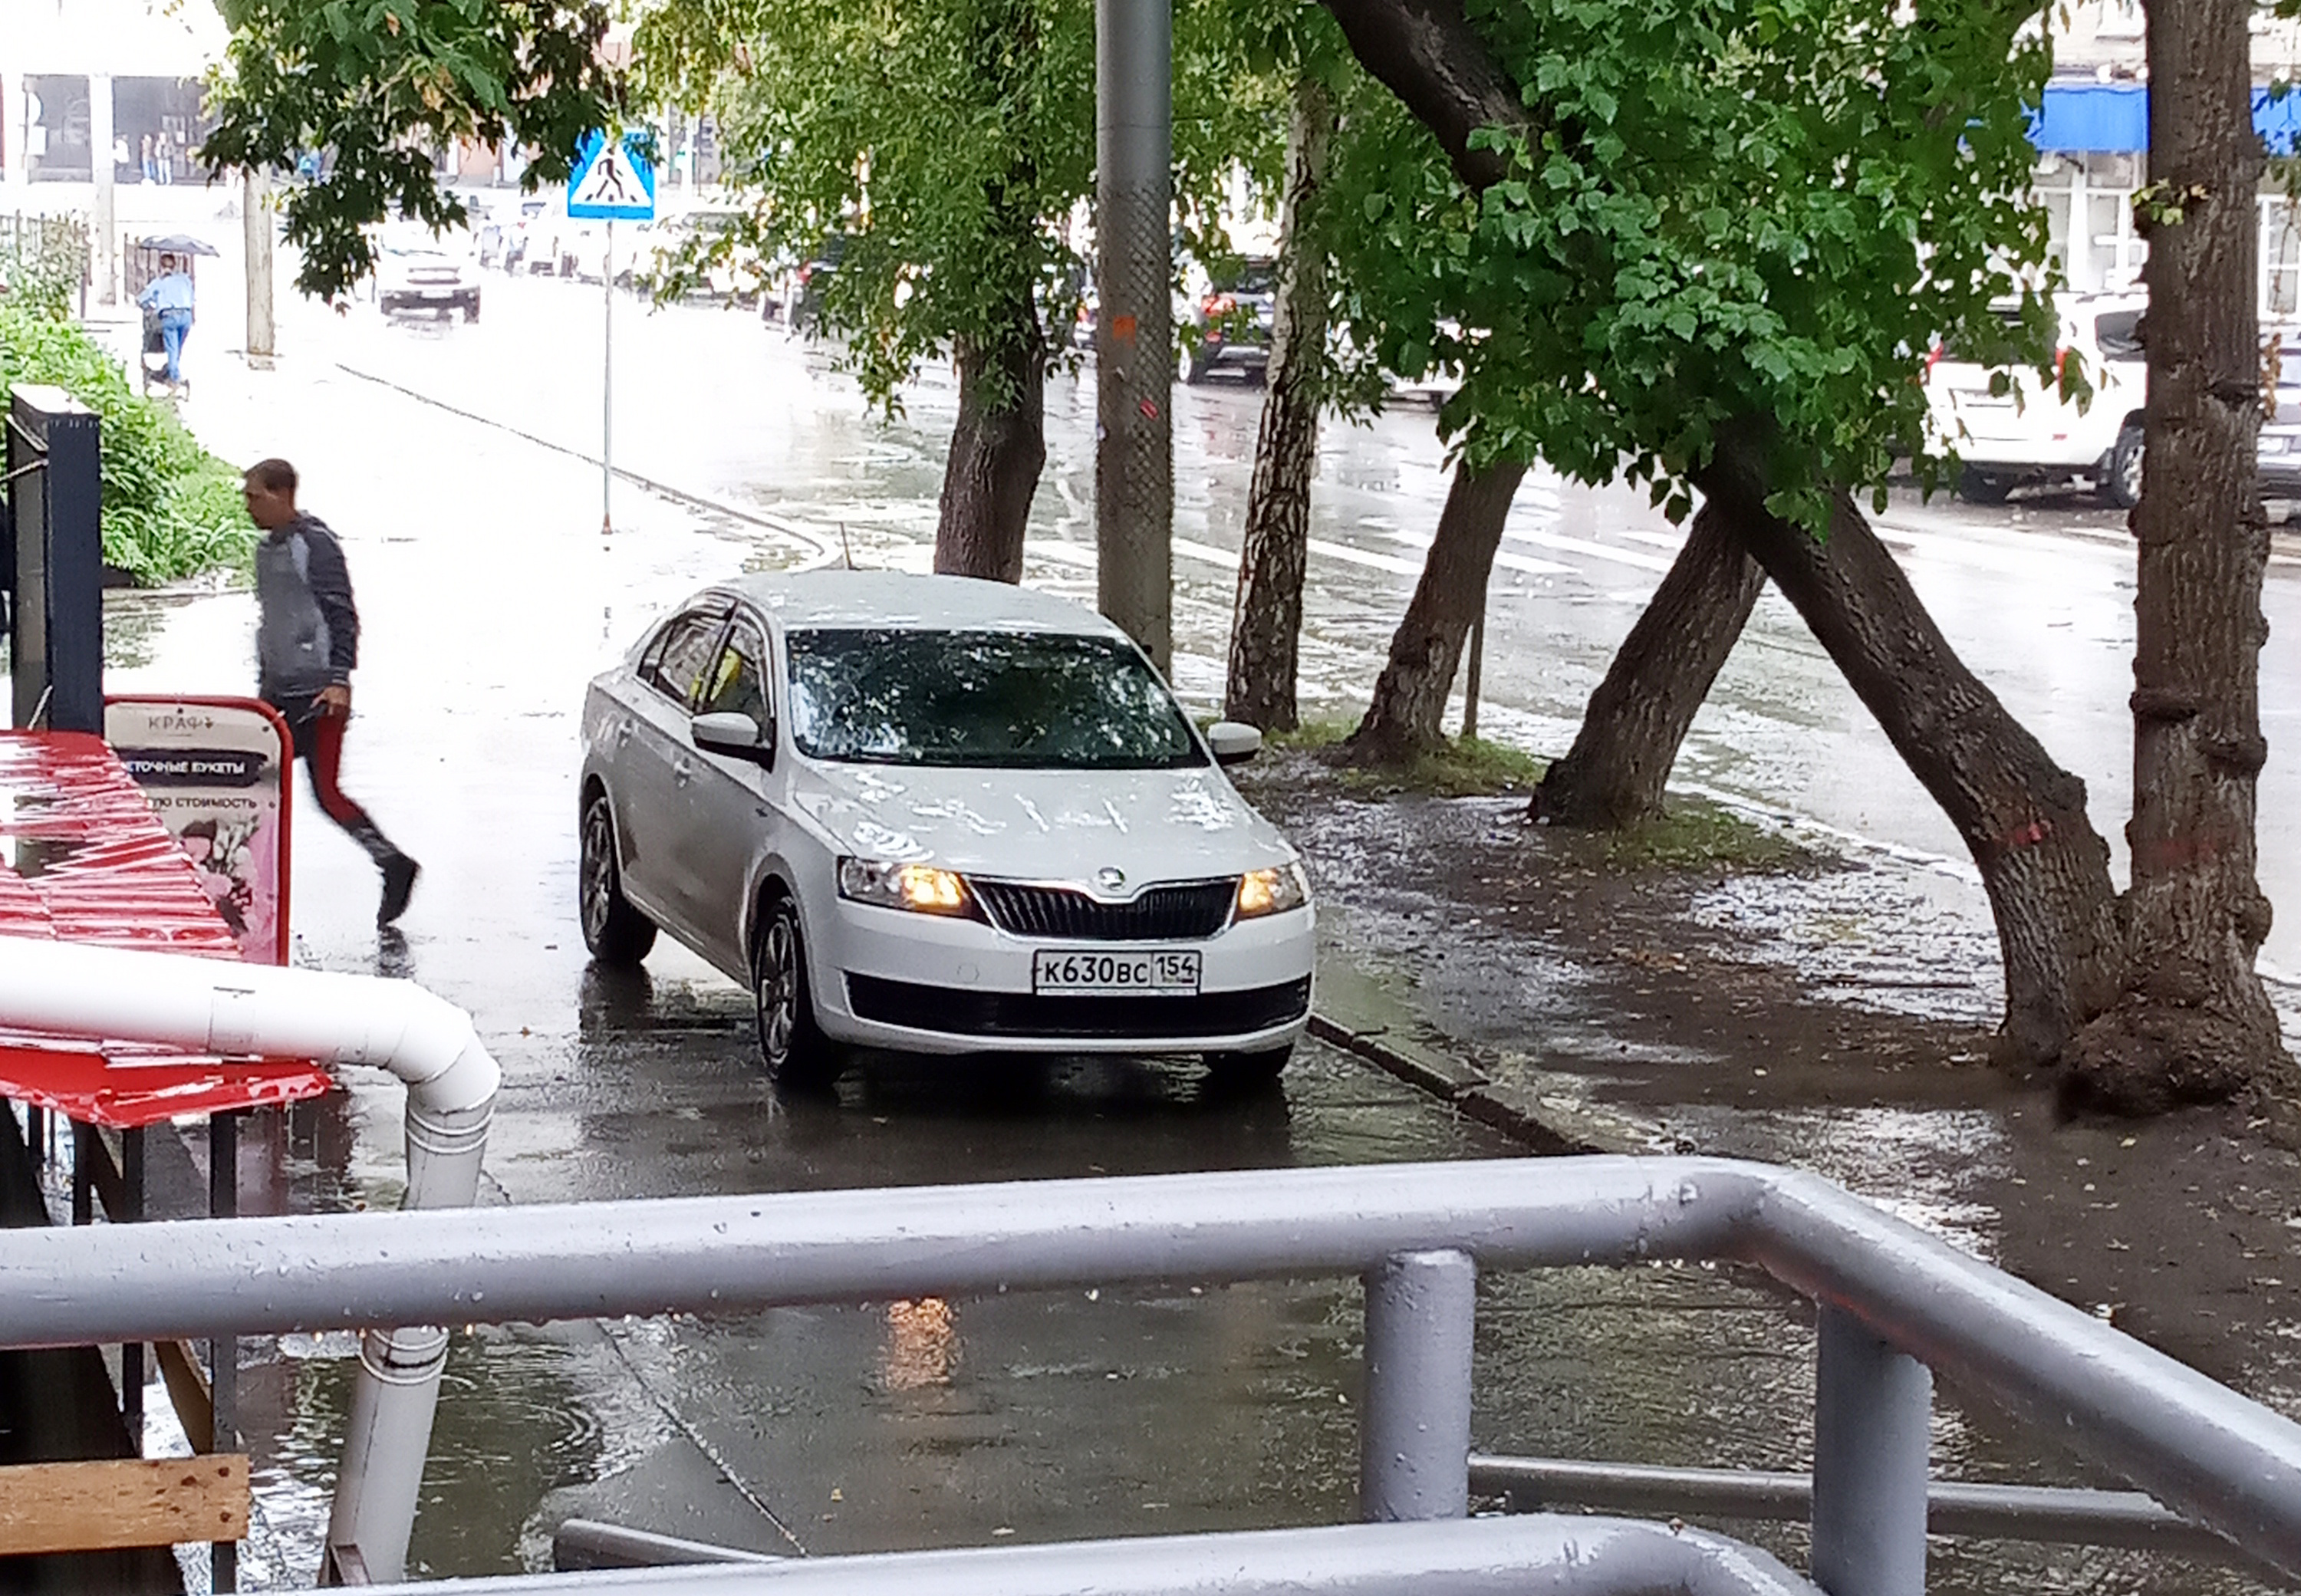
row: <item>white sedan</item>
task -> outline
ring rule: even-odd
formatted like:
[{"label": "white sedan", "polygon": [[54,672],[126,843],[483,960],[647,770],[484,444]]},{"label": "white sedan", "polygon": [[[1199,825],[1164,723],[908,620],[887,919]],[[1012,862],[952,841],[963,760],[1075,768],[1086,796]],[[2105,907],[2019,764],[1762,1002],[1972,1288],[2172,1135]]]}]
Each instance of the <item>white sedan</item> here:
[{"label": "white sedan", "polygon": [[1241,798],[1221,768],[1259,749],[1253,728],[1220,722],[1201,735],[1138,648],[1112,623],[1069,602],[1000,583],[873,571],[748,576],[706,590],[657,624],[587,694],[580,792],[582,932],[600,963],[635,965],[663,929],[755,993],[762,1060],[772,1077],[795,1085],[834,1077],[849,1045],[920,1052],[1202,1053],[1216,1074],[1246,1081],[1276,1076],[1308,1022],[1315,941],[1308,883],[1296,851]]}]

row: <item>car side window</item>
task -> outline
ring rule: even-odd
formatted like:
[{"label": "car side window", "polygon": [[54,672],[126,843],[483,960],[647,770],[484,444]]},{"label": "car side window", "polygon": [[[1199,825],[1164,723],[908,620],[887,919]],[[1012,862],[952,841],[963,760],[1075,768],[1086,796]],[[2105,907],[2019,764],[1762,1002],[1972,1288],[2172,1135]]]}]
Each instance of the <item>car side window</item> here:
[{"label": "car side window", "polygon": [[766,686],[766,644],[755,626],[739,620],[729,631],[698,706],[698,713],[740,713],[749,716],[764,731],[772,729],[774,721]]},{"label": "car side window", "polygon": [[713,656],[713,648],[724,624],[724,615],[718,611],[697,610],[681,615],[667,626],[657,646],[650,649],[640,670],[641,679],[683,707],[692,702]]}]

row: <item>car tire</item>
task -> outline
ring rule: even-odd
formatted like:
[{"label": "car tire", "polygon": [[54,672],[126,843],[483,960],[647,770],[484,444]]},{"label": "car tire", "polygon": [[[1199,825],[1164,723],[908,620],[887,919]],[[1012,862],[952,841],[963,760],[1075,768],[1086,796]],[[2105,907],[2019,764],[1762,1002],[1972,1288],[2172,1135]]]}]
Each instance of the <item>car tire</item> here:
[{"label": "car tire", "polygon": [[2138,505],[2140,497],[2144,463],[2144,432],[2139,426],[2129,425],[2121,430],[2110,455],[2109,468],[2100,489],[2104,499],[2118,507],[2129,509]]},{"label": "car tire", "polygon": [[475,297],[463,305],[464,319],[466,324],[474,323],[480,319],[480,304]]},{"label": "car tire", "polygon": [[2010,476],[1980,471],[1971,467],[1962,469],[1957,486],[1957,496],[1968,503],[1994,506],[2005,503],[2014,482]]},{"label": "car tire", "polygon": [[834,1081],[844,1066],[842,1050],[824,1033],[816,1021],[806,964],[802,929],[795,903],[779,891],[767,904],[753,933],[750,964],[759,1055],[763,1069],[776,1088],[803,1090],[824,1088]]},{"label": "car tire", "polygon": [[1210,369],[1201,362],[1199,350],[1187,347],[1181,356],[1181,377],[1185,385],[1195,386],[1203,384]]},{"label": "car tire", "polygon": [[627,969],[638,966],[654,945],[657,926],[623,895],[613,811],[605,791],[596,791],[585,806],[581,822],[579,874],[579,916],[585,945],[596,961],[609,967]]},{"label": "car tire", "polygon": [[1294,1045],[1290,1043],[1276,1047],[1251,1051],[1209,1053],[1204,1059],[1211,1085],[1226,1091],[1251,1090],[1276,1082],[1291,1059]]}]

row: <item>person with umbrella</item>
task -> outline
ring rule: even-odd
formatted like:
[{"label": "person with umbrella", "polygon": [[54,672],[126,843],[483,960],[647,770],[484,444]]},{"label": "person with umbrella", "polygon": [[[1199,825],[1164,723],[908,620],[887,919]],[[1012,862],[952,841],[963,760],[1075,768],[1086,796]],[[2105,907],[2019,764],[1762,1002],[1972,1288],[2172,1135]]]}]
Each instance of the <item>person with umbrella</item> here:
[{"label": "person with umbrella", "polygon": [[140,307],[156,315],[166,355],[166,380],[172,388],[181,388],[181,350],[194,321],[194,286],[190,275],[183,270],[181,256],[168,252],[160,257],[161,274],[147,284],[137,301]]}]

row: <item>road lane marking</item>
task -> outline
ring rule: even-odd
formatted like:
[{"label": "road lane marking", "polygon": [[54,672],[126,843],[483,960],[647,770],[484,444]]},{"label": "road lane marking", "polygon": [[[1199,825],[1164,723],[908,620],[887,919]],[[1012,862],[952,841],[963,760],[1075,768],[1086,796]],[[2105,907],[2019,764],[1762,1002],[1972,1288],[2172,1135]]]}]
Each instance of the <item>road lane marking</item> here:
[{"label": "road lane marking", "polygon": [[1669,562],[1594,542],[1553,533],[1512,529],[1505,534],[1513,540],[1533,543],[1613,562],[1657,573],[1666,573],[1669,568]]},{"label": "road lane marking", "polygon": [[1326,557],[1397,574],[1419,577],[1423,569],[1423,564],[1318,539],[1311,539],[1306,543],[1309,551]]}]

